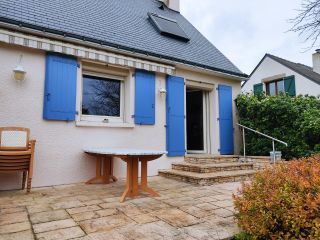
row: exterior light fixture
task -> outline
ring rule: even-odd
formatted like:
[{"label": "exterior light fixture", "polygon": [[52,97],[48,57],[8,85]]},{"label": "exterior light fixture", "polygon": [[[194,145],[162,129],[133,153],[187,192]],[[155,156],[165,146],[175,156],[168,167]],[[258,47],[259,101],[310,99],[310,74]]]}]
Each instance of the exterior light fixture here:
[{"label": "exterior light fixture", "polygon": [[23,81],[25,79],[26,73],[26,72],[21,64],[22,59],[22,55],[21,54],[19,64],[15,67],[13,71],[14,73],[14,79],[18,81]]},{"label": "exterior light fixture", "polygon": [[160,87],[159,92],[161,96],[165,96],[167,92],[165,88],[161,88]]}]

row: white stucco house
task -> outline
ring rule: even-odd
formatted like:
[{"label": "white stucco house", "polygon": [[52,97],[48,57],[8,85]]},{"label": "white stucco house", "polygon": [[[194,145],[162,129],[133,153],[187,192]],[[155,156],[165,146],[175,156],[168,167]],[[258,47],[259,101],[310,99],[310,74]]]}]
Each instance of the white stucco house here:
[{"label": "white stucco house", "polygon": [[[238,130],[234,128],[236,121],[234,100],[241,91],[241,83],[247,76],[234,65],[191,24],[179,12],[180,0],[159,1],[155,0],[82,0],[74,1],[40,0],[0,0],[0,126],[17,126],[31,128],[31,138],[37,140],[35,158],[33,187],[82,182],[94,175],[95,162],[82,151],[85,146],[151,149],[167,151],[167,155],[150,163],[149,175],[156,175],[159,169],[169,168],[172,162],[182,160],[187,153],[203,153],[221,155],[235,154],[239,151]],[[0,190],[19,188],[21,184],[18,175],[0,173]],[[118,177],[124,177],[126,171],[124,163],[116,160],[114,174]],[[13,73],[17,66],[26,72],[24,80],[16,80]]]},{"label": "white stucco house", "polygon": [[243,92],[253,92],[255,93],[264,92],[269,95],[275,95],[282,91],[288,92],[290,96],[305,95],[320,96],[320,50],[313,54],[313,65],[312,67],[297,63],[269,54],[265,55],[250,75],[248,80],[243,84],[242,89]]}]

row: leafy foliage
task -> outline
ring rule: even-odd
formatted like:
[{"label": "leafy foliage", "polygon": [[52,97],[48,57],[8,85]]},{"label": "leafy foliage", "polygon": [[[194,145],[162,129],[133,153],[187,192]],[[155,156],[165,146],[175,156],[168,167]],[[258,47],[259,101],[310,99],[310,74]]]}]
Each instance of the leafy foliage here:
[{"label": "leafy foliage", "polygon": [[[274,137],[288,143],[288,147],[280,143],[276,143],[276,150],[282,151],[282,156],[287,159],[290,159],[308,156],[320,151],[320,97],[306,96],[291,97],[285,94],[281,94],[277,96],[267,96],[262,94],[257,96],[250,94],[242,94],[237,97],[236,102],[240,123],[256,130]],[[254,133],[246,131],[246,148],[247,154],[254,155],[268,155],[272,148],[272,141]]]},{"label": "leafy foliage", "polygon": [[243,183],[238,195],[234,197],[235,208],[238,212],[236,218],[239,225],[252,239],[320,239],[320,155],[297,161],[293,161],[276,164],[272,167],[257,173],[254,177],[251,183]]}]

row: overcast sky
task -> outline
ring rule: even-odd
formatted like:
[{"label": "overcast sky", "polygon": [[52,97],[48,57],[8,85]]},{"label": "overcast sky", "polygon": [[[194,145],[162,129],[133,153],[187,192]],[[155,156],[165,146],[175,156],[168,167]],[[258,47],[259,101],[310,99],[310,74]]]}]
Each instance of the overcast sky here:
[{"label": "overcast sky", "polygon": [[270,53],[283,58],[308,65],[312,65],[312,55],[314,49],[306,51],[308,46],[297,33],[287,32],[291,25],[288,21],[296,15],[302,0],[222,0],[181,0],[181,13],[206,37],[242,71],[249,74],[258,63],[265,53]]}]

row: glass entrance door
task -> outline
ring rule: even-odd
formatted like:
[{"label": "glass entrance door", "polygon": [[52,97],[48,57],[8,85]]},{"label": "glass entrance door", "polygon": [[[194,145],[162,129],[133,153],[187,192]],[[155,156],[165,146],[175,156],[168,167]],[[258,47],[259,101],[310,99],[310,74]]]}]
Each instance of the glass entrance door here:
[{"label": "glass entrance door", "polygon": [[205,102],[206,104],[205,97],[205,92],[201,90],[187,89],[186,100],[186,114],[187,136],[187,149],[188,153],[205,153],[206,149],[205,139],[206,119],[205,109],[206,109]]}]

